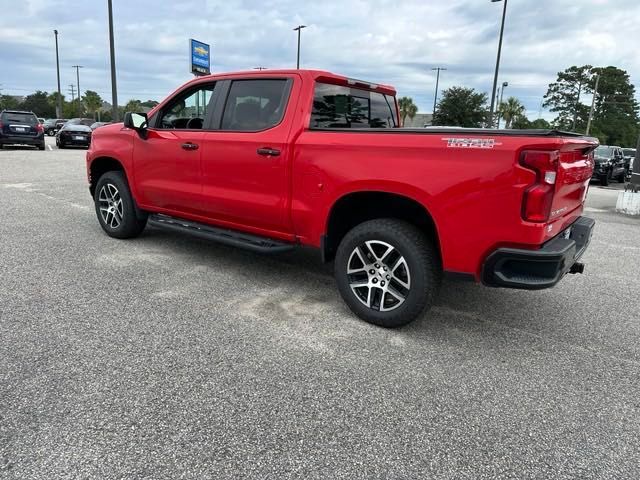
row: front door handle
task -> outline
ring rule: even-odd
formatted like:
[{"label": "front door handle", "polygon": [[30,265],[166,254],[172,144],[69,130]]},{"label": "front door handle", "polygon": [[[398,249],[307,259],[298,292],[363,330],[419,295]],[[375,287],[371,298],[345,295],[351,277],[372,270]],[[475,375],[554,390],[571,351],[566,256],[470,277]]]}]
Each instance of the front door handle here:
[{"label": "front door handle", "polygon": [[185,150],[197,150],[199,147],[199,145],[191,142],[188,142],[181,145],[181,147]]},{"label": "front door handle", "polygon": [[265,147],[261,148],[258,148],[257,151],[258,154],[264,156],[279,156],[281,152],[277,149],[274,149],[269,147]]}]

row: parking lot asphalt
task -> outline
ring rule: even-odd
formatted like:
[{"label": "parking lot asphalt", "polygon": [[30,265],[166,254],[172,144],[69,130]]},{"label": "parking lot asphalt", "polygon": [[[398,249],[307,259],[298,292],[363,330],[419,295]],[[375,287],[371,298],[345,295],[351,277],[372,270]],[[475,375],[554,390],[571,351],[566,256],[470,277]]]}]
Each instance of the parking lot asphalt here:
[{"label": "parking lot asphalt", "polygon": [[640,219],[614,213],[619,185],[591,188],[585,213],[598,221],[593,241],[585,256],[586,274],[566,277],[555,289],[537,292],[510,291],[447,281],[434,308],[418,321],[400,330],[383,330],[355,318],[341,301],[328,266],[323,266],[315,252],[308,250],[268,257],[150,228],[137,240],[118,241],[102,234],[86,185],[83,150],[52,150],[42,151],[15,149],[0,152],[0,479],[55,479],[394,478],[638,479],[640,470]]}]

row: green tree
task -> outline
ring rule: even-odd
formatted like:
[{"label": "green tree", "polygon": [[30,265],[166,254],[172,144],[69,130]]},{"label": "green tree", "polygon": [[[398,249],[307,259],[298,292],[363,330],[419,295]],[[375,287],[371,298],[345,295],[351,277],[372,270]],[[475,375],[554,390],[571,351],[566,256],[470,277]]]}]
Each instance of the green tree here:
[{"label": "green tree", "polygon": [[554,125],[559,128],[567,130],[584,131],[587,123],[589,111],[589,107],[580,102],[581,95],[593,84],[593,67],[589,65],[579,67],[577,66],[571,66],[564,71],[559,73],[556,82],[550,84],[547,92],[544,97],[543,107],[549,108],[551,112],[559,114],[554,121]]},{"label": "green tree", "polygon": [[406,118],[408,117],[413,120],[418,111],[418,107],[414,103],[412,98],[404,96],[398,100],[398,104],[402,121],[402,126],[404,126]]},{"label": "green tree", "polygon": [[0,110],[7,109],[18,109],[21,107],[21,103],[18,99],[13,96],[7,95],[0,95]]},{"label": "green tree", "polygon": [[613,66],[592,69],[594,77],[587,89],[592,93],[595,87],[595,75],[599,76],[598,85],[598,92],[595,105],[591,134],[596,135],[603,143],[626,146],[635,146],[640,130],[640,108],[635,97],[635,87],[631,82],[627,72]]},{"label": "green tree", "polygon": [[529,123],[529,128],[538,129],[551,129],[552,127],[550,123],[547,120],[540,118],[533,121]]},{"label": "green tree", "polygon": [[505,128],[508,129],[512,127],[512,122],[516,119],[525,115],[525,108],[523,104],[515,97],[509,97],[506,102],[503,102],[499,105],[498,110],[500,115],[505,121]]},{"label": "green tree", "polygon": [[528,129],[533,128],[532,126],[532,122],[530,122],[526,115],[523,114],[513,118],[511,126],[511,128],[516,129]]},{"label": "green tree", "polygon": [[146,101],[141,103],[141,104],[143,107],[152,108],[158,105],[159,103],[158,101],[152,100],[148,100]]},{"label": "green tree", "polygon": [[[53,92],[49,94],[47,99],[50,106],[53,108],[54,112],[56,112],[57,112],[58,98],[58,94],[57,92]],[[64,95],[61,95],[63,108],[62,106],[62,112],[60,112],[60,115],[63,115],[64,113],[66,101]],[[55,113],[54,117],[55,116],[59,115]]]},{"label": "green tree", "polygon": [[92,114],[94,119],[96,118],[97,111],[101,108],[103,101],[99,94],[95,91],[87,90],[83,98],[84,103],[88,112]]},{"label": "green tree", "polygon": [[142,102],[136,99],[132,99],[127,102],[127,103],[124,108],[125,113],[126,112],[141,112],[142,110]]},{"label": "green tree", "polygon": [[49,102],[49,96],[47,92],[37,91],[35,93],[28,95],[22,103],[21,108],[25,110],[34,112],[39,117],[44,117],[49,118],[55,116],[55,107],[52,108],[51,104]]},{"label": "green tree", "polygon": [[435,113],[432,125],[445,126],[472,127],[482,127],[487,118],[487,94],[476,92],[473,88],[456,87],[452,87],[443,91],[442,96]]}]

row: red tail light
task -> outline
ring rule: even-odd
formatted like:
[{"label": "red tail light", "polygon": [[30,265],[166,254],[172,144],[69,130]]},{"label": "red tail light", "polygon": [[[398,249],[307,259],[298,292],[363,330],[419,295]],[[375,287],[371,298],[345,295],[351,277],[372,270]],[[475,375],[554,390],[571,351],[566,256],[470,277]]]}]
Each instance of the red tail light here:
[{"label": "red tail light", "polygon": [[44,126],[42,124],[38,124],[36,127],[38,133],[44,132]]},{"label": "red tail light", "polygon": [[556,188],[556,182],[559,160],[559,151],[526,151],[521,154],[520,163],[523,167],[536,173],[536,181],[525,190],[522,208],[522,218],[527,221],[542,223],[547,222],[550,216],[553,199]]}]

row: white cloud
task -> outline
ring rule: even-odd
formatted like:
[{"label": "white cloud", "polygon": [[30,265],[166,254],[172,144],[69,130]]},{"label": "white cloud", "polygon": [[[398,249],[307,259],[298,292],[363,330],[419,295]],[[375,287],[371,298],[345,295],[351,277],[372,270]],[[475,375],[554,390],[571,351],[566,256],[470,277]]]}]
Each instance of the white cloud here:
[{"label": "white cloud", "polygon": [[[288,0],[220,0],[165,2],[114,0],[119,99],[122,104],[131,97],[160,99],[188,78],[187,38],[194,37],[212,44],[213,67],[217,72],[258,67],[294,67],[297,35],[291,28],[301,23],[309,25],[302,33],[302,65],[395,85],[400,94],[413,96],[422,111],[431,111],[435,83],[434,66],[446,66],[440,81],[441,88],[464,84],[488,93],[491,88],[502,4],[483,0],[426,1],[422,0],[325,0],[317,3]],[[519,96],[535,119],[539,114],[541,97],[557,72],[575,64],[614,65],[627,70],[637,84],[640,78],[640,50],[636,39],[640,5],[636,0],[513,0],[509,3],[500,79],[511,84],[504,94]],[[76,81],[71,65],[83,64],[81,86],[110,98],[106,1],[28,0],[25,9],[12,8],[13,0],[0,0],[0,83],[4,93],[25,94],[37,89],[52,91],[55,87],[54,27],[60,31],[61,74],[63,86]]]}]

